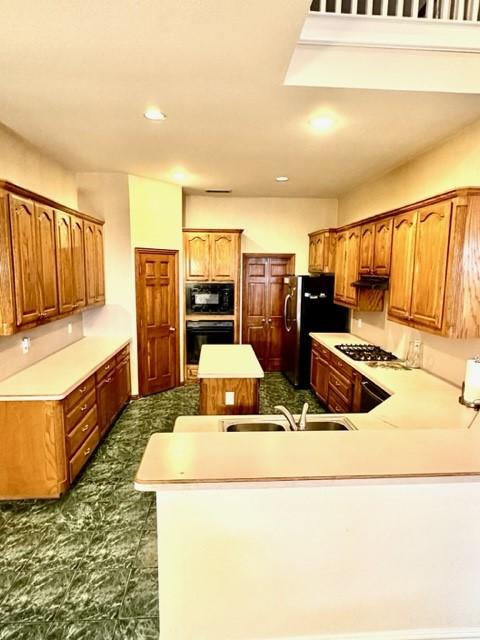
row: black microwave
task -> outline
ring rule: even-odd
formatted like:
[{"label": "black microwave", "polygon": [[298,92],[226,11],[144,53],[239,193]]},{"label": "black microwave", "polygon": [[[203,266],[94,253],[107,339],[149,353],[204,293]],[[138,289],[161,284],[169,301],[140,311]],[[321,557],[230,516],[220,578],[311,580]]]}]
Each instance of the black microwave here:
[{"label": "black microwave", "polygon": [[234,315],[234,285],[227,283],[186,283],[186,314],[203,314]]}]

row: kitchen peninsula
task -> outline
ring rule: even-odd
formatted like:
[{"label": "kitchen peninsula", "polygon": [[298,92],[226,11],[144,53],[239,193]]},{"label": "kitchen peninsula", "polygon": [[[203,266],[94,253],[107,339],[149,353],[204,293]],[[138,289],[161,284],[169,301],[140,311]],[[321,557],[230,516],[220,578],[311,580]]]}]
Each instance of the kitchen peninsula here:
[{"label": "kitchen peninsula", "polygon": [[259,380],[264,377],[264,373],[253,350],[251,345],[228,344],[224,345],[212,344],[206,344],[202,346],[198,371],[198,377],[200,384],[200,413],[209,415],[242,414],[259,413]]},{"label": "kitchen peninsula", "polygon": [[[173,434],[152,435],[136,477],[136,489],[156,492],[161,630],[160,640],[204,638],[211,640],[278,640],[370,637],[419,638],[451,638],[480,632],[479,588],[476,576],[480,570],[480,551],[473,542],[480,533],[480,426],[473,422],[476,413],[458,404],[458,389],[422,371],[371,369],[364,363],[358,365],[393,395],[369,414],[348,414],[355,431],[331,432],[225,433],[219,416],[179,417]],[[349,340],[349,334],[313,336],[329,348]]]}]

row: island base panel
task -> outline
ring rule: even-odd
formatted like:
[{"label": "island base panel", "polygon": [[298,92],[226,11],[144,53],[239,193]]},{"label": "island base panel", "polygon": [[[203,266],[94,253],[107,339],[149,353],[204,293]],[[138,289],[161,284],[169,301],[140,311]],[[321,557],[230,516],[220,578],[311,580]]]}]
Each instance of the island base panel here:
[{"label": "island base panel", "polygon": [[[200,380],[200,414],[205,415],[224,415],[257,414],[259,410],[259,380],[251,378],[204,378]],[[226,404],[226,393],[231,391],[234,395],[233,404]]]}]

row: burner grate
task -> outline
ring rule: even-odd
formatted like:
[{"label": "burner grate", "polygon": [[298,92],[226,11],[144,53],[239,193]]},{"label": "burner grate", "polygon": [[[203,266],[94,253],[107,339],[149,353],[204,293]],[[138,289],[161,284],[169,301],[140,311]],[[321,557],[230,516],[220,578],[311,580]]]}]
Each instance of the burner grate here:
[{"label": "burner grate", "polygon": [[352,359],[358,361],[393,361],[398,359],[393,353],[385,351],[382,348],[375,345],[357,344],[339,344],[334,347]]}]

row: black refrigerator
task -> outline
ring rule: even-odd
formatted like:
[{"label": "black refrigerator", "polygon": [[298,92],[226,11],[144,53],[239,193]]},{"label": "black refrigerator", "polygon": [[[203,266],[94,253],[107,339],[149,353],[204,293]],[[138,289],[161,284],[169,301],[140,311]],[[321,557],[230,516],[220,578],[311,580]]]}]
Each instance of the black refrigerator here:
[{"label": "black refrigerator", "polygon": [[349,309],[333,303],[334,287],[334,274],[322,274],[317,276],[293,276],[284,279],[284,289],[282,359],[282,371],[289,381],[297,388],[308,388],[310,377],[311,332],[349,332]]}]

